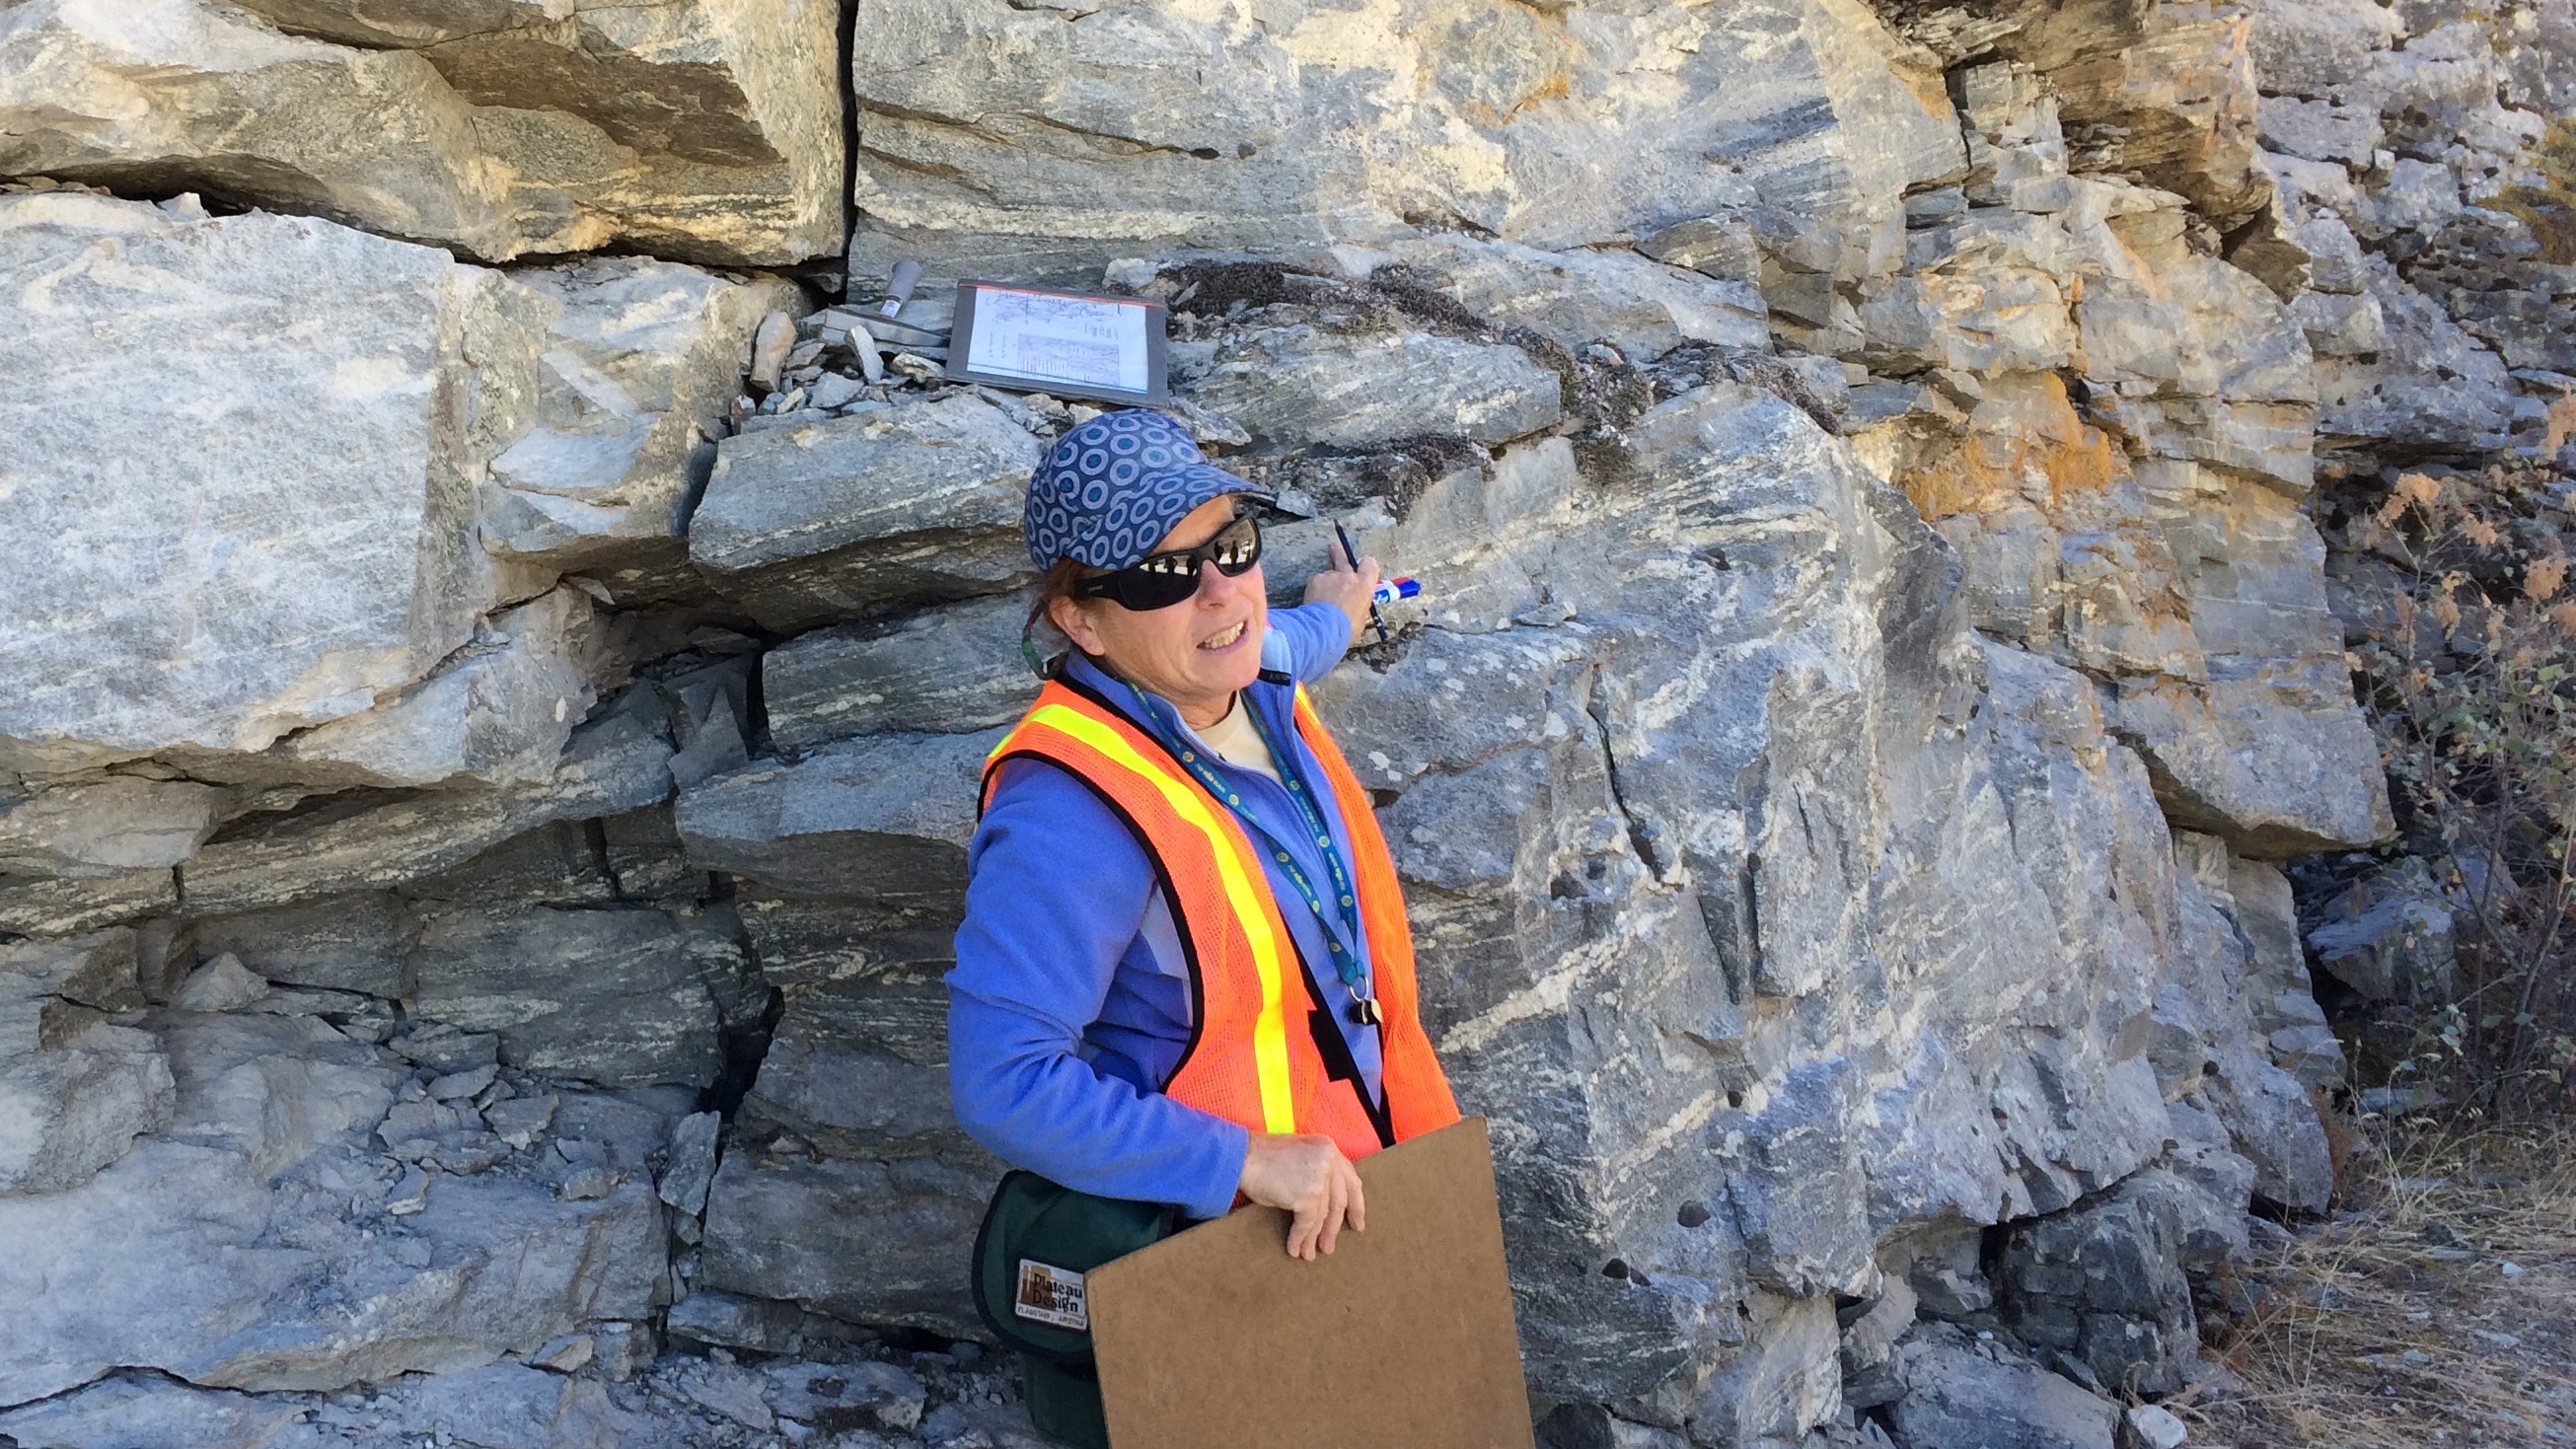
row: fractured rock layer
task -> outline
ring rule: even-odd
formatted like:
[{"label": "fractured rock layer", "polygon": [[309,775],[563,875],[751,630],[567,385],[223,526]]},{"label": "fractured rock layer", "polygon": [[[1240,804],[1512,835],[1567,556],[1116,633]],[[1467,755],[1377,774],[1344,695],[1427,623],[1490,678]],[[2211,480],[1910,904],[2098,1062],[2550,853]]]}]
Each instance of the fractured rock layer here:
[{"label": "fractured rock layer", "polygon": [[331,219],[495,261],[628,244],[687,259],[739,264],[790,264],[834,250],[840,231],[840,107],[834,69],[836,6],[824,0],[763,4],[716,0],[645,6],[517,3],[370,5],[261,0],[239,7],[210,0],[30,0],[0,19],[0,173],[47,175],[146,194],[187,190]]}]

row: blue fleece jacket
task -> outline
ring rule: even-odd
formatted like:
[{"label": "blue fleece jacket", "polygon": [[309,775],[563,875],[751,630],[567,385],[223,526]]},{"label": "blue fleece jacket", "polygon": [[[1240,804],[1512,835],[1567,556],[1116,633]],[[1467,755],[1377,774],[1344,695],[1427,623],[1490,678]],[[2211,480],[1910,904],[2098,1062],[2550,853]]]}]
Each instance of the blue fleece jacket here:
[{"label": "blue fleece jacket", "polygon": [[[1190,1035],[1192,1006],[1186,968],[1172,918],[1144,848],[1117,817],[1067,771],[1044,761],[1009,762],[969,845],[967,905],[950,973],[949,1052],[953,1105],[963,1130],[1002,1159],[1084,1192],[1177,1205],[1192,1217],[1217,1217],[1233,1203],[1247,1144],[1247,1130],[1160,1094]],[[1146,694],[1144,706],[1161,736],[1201,750],[1236,789],[1243,811],[1293,854],[1311,882],[1330,880],[1286,790],[1259,772],[1226,764],[1188,729],[1168,702]],[[1351,638],[1350,622],[1334,604],[1271,611],[1263,667],[1307,682],[1320,678],[1340,660]],[[1246,690],[1243,701],[1294,754],[1293,767],[1317,800],[1330,801],[1320,768],[1292,726],[1293,685],[1261,682]],[[1281,915],[1330,1003],[1346,999],[1331,972],[1322,924],[1263,850]],[[1379,1034],[1332,1013],[1373,1102],[1378,1094]],[[1066,673],[1133,714],[1137,694],[1075,655]],[[1337,812],[1326,811],[1328,827],[1346,863],[1350,847]],[[1345,941],[1366,965],[1366,942]]]}]

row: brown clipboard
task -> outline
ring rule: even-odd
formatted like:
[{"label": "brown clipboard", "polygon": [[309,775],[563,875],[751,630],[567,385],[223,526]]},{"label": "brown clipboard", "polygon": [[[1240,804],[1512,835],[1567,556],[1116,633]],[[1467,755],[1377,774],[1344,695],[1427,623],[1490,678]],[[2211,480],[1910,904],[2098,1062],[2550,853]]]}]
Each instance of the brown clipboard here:
[{"label": "brown clipboard", "polygon": [[1116,1449],[1529,1449],[1535,1444],[1518,1348],[1485,1120],[1472,1117],[1359,1161],[1369,1228],[1341,1235],[1335,1253],[1310,1263],[1285,1256],[1286,1212],[1248,1206],[1091,1271],[1086,1295],[1110,1435]]}]

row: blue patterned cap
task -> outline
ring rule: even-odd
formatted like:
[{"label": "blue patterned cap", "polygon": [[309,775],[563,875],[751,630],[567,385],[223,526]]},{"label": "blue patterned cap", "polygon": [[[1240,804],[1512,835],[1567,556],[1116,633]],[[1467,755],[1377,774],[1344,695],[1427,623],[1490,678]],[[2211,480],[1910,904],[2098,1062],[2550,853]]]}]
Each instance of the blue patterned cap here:
[{"label": "blue patterned cap", "polygon": [[1096,568],[1119,570],[1143,560],[1183,517],[1208,500],[1229,493],[1259,493],[1249,482],[1210,465],[1188,432],[1166,415],[1141,408],[1106,413],[1068,431],[1053,444],[1032,475],[1024,511],[1024,534],[1029,554],[1041,572],[1067,557]]}]

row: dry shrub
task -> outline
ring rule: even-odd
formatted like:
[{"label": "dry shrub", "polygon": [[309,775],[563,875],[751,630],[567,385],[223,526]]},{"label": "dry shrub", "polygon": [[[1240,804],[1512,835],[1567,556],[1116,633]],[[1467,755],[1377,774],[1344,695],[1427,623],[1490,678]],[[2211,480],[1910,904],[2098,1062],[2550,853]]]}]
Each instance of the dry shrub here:
[{"label": "dry shrub", "polygon": [[2195,1443],[2347,1449],[2428,1449],[2428,1445],[2519,1446],[2576,1442],[2576,1131],[2565,1122],[2467,1130],[2448,1122],[2411,1121],[2383,1131],[2355,1176],[2357,1205],[2257,1253],[2233,1287],[2254,1303],[2231,1324],[2212,1333],[2211,1353],[2243,1380],[2243,1392],[2209,1404],[2184,1404]]},{"label": "dry shrub", "polygon": [[2555,455],[2576,433],[2576,393],[2553,402],[2546,410],[2545,419],[2546,434],[2543,446],[2544,454]]},{"label": "dry shrub", "polygon": [[2348,544],[2399,564],[2407,582],[2391,602],[2389,627],[2356,651],[2385,747],[2392,793],[2414,849],[2451,869],[2460,964],[2458,995],[2428,1026],[2408,1066],[2466,1107],[2494,1115],[2576,1107],[2576,676],[2569,653],[2576,636],[2576,601],[2563,599],[2571,563],[2542,499],[2550,479],[2534,470],[2497,467],[2483,475],[2402,475],[2379,506],[2352,520]]}]

